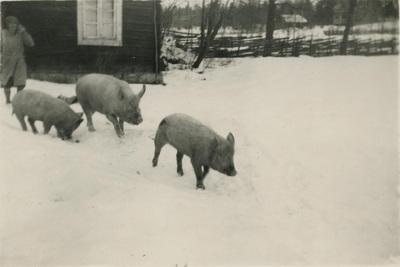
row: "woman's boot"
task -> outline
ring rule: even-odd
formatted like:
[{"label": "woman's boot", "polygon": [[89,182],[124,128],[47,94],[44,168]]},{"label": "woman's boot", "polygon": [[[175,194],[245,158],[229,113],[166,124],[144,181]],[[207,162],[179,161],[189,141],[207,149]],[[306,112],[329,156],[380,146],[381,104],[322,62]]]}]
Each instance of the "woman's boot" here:
[{"label": "woman's boot", "polygon": [[4,88],[4,90],[6,98],[6,104],[10,104],[11,103],[10,96],[11,92],[11,88]]}]

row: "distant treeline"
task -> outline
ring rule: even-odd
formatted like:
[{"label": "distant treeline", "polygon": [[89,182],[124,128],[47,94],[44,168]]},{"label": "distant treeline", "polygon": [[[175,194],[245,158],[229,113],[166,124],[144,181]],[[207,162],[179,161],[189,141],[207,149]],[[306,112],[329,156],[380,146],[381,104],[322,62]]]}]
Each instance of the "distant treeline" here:
[{"label": "distant treeline", "polygon": [[[258,0],[250,0],[246,1],[234,1],[225,6],[226,1],[220,1],[223,7],[226,11],[222,27],[232,27],[233,29],[247,31],[255,31],[260,28],[260,25],[265,25],[267,19],[268,1]],[[290,0],[280,1],[277,6],[276,15],[287,14],[297,14],[302,16],[308,21],[310,25],[327,25],[332,24],[334,15],[334,6],[340,1],[334,0],[319,0],[315,5],[309,0],[296,1]],[[189,29],[200,26],[202,10],[202,7],[198,5],[180,7],[172,5],[164,7],[163,14],[163,27],[166,28]],[[379,18],[398,17],[398,12],[393,6],[392,0],[380,0],[366,1],[360,0],[359,7],[364,5],[364,9],[372,9],[374,13],[380,13]],[[371,17],[369,22],[377,22],[375,17]]]}]

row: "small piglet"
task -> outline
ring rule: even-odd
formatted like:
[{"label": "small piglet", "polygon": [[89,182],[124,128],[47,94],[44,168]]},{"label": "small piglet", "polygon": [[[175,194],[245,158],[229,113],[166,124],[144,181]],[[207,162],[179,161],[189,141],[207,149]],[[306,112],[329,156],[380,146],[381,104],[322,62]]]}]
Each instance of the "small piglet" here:
[{"label": "small piglet", "polygon": [[57,130],[58,137],[65,139],[71,139],[71,135],[79,126],[83,120],[83,113],[75,113],[66,102],[50,95],[39,91],[25,89],[25,90],[19,92],[13,97],[12,101],[13,115],[15,113],[24,131],[27,131],[27,127],[24,119],[26,115],[30,124],[34,135],[38,132],[34,124],[36,120],[43,121],[44,134],[48,133],[53,125],[54,125]]},{"label": "small piglet", "polygon": [[108,75],[100,74],[88,74],[79,79],[76,86],[76,92],[78,101],[81,105],[84,112],[87,118],[87,125],[90,132],[96,131],[93,125],[92,116],[96,111],[106,115],[107,119],[113,124],[118,137],[122,137],[124,134],[124,122],[136,125],[140,124],[143,120],[139,106],[140,101],[146,89],[144,84],[143,88],[136,96],[127,82],[120,80]]},{"label": "small piglet", "polygon": [[169,144],[177,149],[177,171],[179,175],[183,176],[182,163],[183,154],[191,158],[191,162],[197,179],[197,188],[205,190],[203,181],[211,166],[211,168],[229,176],[235,176],[237,173],[234,166],[234,137],[230,132],[226,139],[217,134],[213,130],[191,117],[184,114],[173,114],[164,118],[161,122],[156,133],[155,140],[155,150],[154,157],[152,161],[154,168],[158,163],[158,159],[161,149],[165,144]]}]

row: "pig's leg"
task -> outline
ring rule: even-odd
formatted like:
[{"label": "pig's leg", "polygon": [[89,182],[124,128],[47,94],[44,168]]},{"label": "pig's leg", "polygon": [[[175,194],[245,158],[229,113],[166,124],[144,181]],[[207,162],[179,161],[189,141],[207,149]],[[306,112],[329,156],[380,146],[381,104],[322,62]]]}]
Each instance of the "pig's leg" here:
[{"label": "pig's leg", "polygon": [[165,144],[166,143],[159,143],[155,142],[155,149],[154,156],[152,161],[153,165],[153,167],[156,167],[158,163],[158,159],[162,148]]},{"label": "pig's leg", "polygon": [[210,168],[210,167],[205,165],[204,167],[203,165],[203,181],[204,179],[208,173]]},{"label": "pig's leg", "polygon": [[37,134],[38,132],[36,128],[34,122],[35,124],[35,120],[34,120],[30,118],[28,118],[28,121],[31,127],[34,134]]},{"label": "pig's leg", "polygon": [[177,163],[177,171],[180,176],[183,176],[184,175],[182,167],[182,159],[184,155],[178,151],[176,155]]},{"label": "pig's leg", "polygon": [[119,125],[123,133],[124,133],[124,122],[120,117],[119,121]]},{"label": "pig's leg", "polygon": [[27,127],[24,119],[25,116],[24,115],[16,114],[17,118],[19,121],[23,130],[23,131],[27,131]]},{"label": "pig's leg", "polygon": [[198,190],[199,189],[205,190],[205,187],[203,183],[203,175],[202,166],[197,163],[193,160],[191,160],[192,165],[196,176],[197,182],[196,186]]},{"label": "pig's leg", "polygon": [[157,131],[154,143],[155,143],[155,149],[154,156],[152,161],[153,165],[153,167],[156,167],[158,163],[158,159],[162,148],[166,143],[164,138],[161,135],[159,131]]},{"label": "pig's leg", "polygon": [[91,111],[92,110],[85,108],[87,109],[83,109],[84,112],[86,116],[87,120],[87,125],[89,132],[94,132],[95,130],[94,125],[93,127],[92,115],[95,113]]},{"label": "pig's leg", "polygon": [[118,137],[122,137],[124,135],[123,131],[122,131],[119,123],[115,115],[110,114],[106,114],[107,119],[113,124],[116,132],[118,136]]},{"label": "pig's leg", "polygon": [[44,134],[48,134],[52,126],[52,124],[45,120],[43,122]]},{"label": "pig's leg", "polygon": [[95,130],[94,126],[93,125],[92,116],[95,112],[91,110],[89,103],[87,103],[87,101],[82,100],[84,99],[79,98],[79,103],[81,104],[83,112],[85,113],[87,120],[87,125],[89,132],[94,132]]}]

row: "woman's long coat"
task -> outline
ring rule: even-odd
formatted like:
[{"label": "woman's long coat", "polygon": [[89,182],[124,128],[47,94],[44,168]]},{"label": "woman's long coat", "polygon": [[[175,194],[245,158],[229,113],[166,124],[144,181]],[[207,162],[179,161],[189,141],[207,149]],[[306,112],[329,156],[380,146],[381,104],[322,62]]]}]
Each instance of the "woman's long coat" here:
[{"label": "woman's long coat", "polygon": [[4,87],[10,78],[13,77],[13,86],[21,86],[25,85],[27,77],[27,70],[25,61],[24,56],[24,46],[31,47],[35,44],[31,36],[25,31],[22,32],[18,31],[14,34],[10,33],[7,29],[3,29],[1,33],[2,34],[1,43],[1,86]]}]

